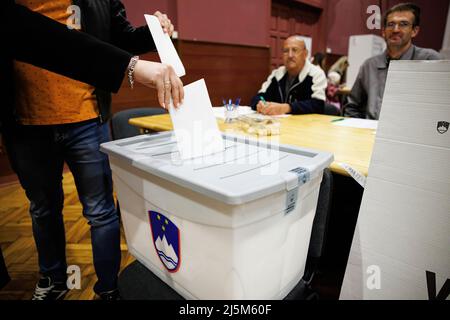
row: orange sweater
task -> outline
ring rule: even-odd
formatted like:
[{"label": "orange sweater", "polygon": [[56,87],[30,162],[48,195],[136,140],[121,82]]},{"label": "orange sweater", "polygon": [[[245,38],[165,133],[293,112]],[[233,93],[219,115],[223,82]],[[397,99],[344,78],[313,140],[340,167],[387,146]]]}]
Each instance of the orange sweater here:
[{"label": "orange sweater", "polygon": [[[93,92],[95,88],[89,85],[51,72],[28,64],[16,61],[14,65],[14,77],[16,89],[16,108],[20,123],[26,125],[50,125],[80,122],[98,117],[98,112],[96,99]],[[66,24],[68,18],[73,14],[68,8],[72,4],[71,0],[19,0],[15,3],[23,5],[36,12],[38,12],[61,23]]]}]

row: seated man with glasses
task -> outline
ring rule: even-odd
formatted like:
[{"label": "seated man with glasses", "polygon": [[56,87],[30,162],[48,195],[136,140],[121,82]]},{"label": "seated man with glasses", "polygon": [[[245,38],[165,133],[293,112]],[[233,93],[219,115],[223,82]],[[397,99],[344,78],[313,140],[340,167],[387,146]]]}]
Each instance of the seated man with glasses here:
[{"label": "seated man with glasses", "polygon": [[388,10],[384,17],[384,25],[382,33],[387,45],[387,49],[383,54],[375,56],[366,60],[360,69],[344,110],[344,115],[349,117],[373,119],[378,120],[379,118],[388,70],[389,65],[391,60],[438,60],[442,58],[435,50],[420,48],[412,44],[412,39],[418,35],[420,28],[420,8],[413,4],[407,3],[397,5]]},{"label": "seated man with glasses", "polygon": [[252,100],[251,104],[252,108],[260,113],[267,115],[298,114],[319,113],[323,114],[326,96],[325,91],[327,87],[327,80],[324,72],[321,68],[310,63],[308,59],[308,51],[302,38],[294,35],[285,40],[283,48],[283,59],[284,65],[274,70],[263,84],[259,92]]}]

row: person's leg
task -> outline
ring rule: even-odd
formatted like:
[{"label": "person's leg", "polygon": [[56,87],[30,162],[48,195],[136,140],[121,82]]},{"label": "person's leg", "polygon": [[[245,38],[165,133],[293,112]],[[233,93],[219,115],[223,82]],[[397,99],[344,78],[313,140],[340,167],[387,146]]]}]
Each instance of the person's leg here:
[{"label": "person's leg", "polygon": [[63,201],[62,178],[63,160],[55,143],[52,129],[47,126],[20,126],[5,133],[5,143],[12,168],[16,172],[30,202],[30,211],[32,219],[32,230],[38,253],[40,272],[45,277],[50,277],[53,282],[66,282],[67,270],[65,250],[65,233],[62,214]]},{"label": "person's leg", "polygon": [[11,279],[8,273],[2,252],[1,245],[0,248],[0,291]]},{"label": "person's leg", "polygon": [[121,255],[120,250],[120,227],[118,214],[114,203],[112,185],[112,177],[108,157],[99,150],[101,143],[109,141],[109,129],[107,124],[100,124],[95,122],[66,127],[67,132],[64,151],[65,159],[73,173],[80,200],[83,206],[83,214],[88,220],[91,227],[91,234],[93,251],[94,265],[98,280],[93,290],[98,294],[117,289],[117,279],[120,266]]}]

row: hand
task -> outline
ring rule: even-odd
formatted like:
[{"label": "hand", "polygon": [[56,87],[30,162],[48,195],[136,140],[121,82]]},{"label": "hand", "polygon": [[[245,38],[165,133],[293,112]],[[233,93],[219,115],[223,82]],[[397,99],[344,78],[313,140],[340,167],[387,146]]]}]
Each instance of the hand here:
[{"label": "hand", "polygon": [[170,65],[160,63],[141,60],[138,60],[135,67],[134,76],[135,80],[148,87],[156,88],[158,95],[159,104],[167,110],[170,104],[170,100],[172,97],[174,107],[178,107],[183,102],[184,96],[183,84]]},{"label": "hand", "polygon": [[172,36],[174,30],[174,26],[172,25],[171,21],[166,14],[162,14],[161,12],[157,11],[154,14],[159,20],[164,32],[167,33],[168,33],[169,36]]},{"label": "hand", "polygon": [[257,105],[257,111],[262,114],[267,115],[281,115],[286,114],[291,112],[291,108],[289,104],[282,104],[270,102],[263,103],[265,102],[260,101]]},{"label": "hand", "polygon": [[267,103],[264,102],[260,100],[256,106],[257,112],[262,113],[264,112],[262,110],[266,108]]}]

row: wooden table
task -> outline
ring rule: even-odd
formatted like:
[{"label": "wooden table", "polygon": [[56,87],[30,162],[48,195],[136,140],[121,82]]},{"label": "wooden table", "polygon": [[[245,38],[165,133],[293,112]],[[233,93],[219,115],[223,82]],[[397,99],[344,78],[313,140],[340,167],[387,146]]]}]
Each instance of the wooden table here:
[{"label": "wooden table", "polygon": [[[368,129],[361,129],[336,126],[331,121],[340,117],[314,114],[309,115],[298,115],[280,119],[281,129],[279,138],[280,143],[320,150],[328,151],[333,153],[335,159],[330,168],[333,172],[343,175],[349,175],[338,163],[345,163],[367,176],[370,161],[375,138],[375,131]],[[173,129],[169,114],[160,115],[130,119],[129,123],[144,129],[148,129],[152,131],[167,131]],[[230,129],[232,125],[225,124],[223,120],[218,119],[219,128],[223,131]]]}]

